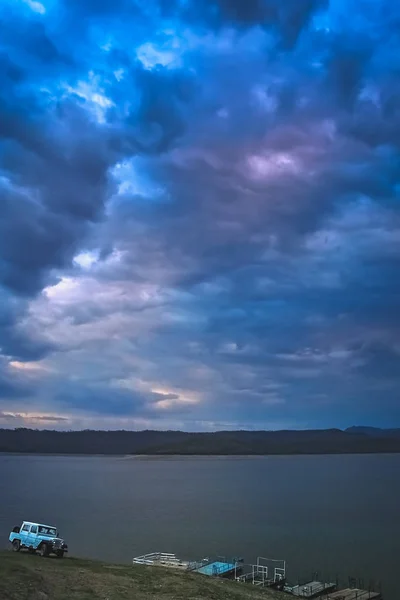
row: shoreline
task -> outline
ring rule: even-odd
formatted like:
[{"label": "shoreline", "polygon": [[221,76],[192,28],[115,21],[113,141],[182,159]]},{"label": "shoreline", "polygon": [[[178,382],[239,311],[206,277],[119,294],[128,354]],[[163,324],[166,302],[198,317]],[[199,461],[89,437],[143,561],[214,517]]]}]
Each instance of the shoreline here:
[{"label": "shoreline", "polygon": [[252,454],[218,454],[212,453],[208,454],[204,453],[201,454],[197,453],[192,454],[188,453],[142,454],[125,454],[103,453],[70,453],[36,452],[0,451],[0,456],[29,456],[52,457],[75,457],[80,458],[84,457],[99,458],[119,458],[135,460],[176,459],[180,459],[184,458],[191,459],[208,459],[212,458],[217,459],[246,459],[301,456],[305,457],[320,456],[352,456],[391,455],[395,456],[400,454],[400,450],[384,451],[370,450],[372,451],[357,451],[351,452],[347,451],[339,452],[291,452]]}]

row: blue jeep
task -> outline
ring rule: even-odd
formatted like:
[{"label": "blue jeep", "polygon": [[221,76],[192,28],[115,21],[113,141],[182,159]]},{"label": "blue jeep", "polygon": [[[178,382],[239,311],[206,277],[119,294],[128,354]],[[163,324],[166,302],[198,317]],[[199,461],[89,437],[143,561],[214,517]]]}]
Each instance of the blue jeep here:
[{"label": "blue jeep", "polygon": [[66,551],[68,553],[68,545],[58,535],[57,529],[54,527],[37,523],[28,522],[24,521],[21,527],[14,527],[13,531],[10,533],[9,540],[11,542],[13,550],[17,552],[24,548],[33,553],[39,551],[40,555],[44,557],[54,554],[61,559]]}]

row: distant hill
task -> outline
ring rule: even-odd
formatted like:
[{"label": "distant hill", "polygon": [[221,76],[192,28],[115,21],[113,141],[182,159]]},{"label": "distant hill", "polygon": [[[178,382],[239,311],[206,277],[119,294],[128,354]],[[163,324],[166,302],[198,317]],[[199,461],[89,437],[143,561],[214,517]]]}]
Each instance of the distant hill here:
[{"label": "distant hill", "polygon": [[400,428],[384,429],[374,427],[356,426],[348,428],[344,431],[348,433],[362,434],[375,437],[400,437]]},{"label": "distant hill", "polygon": [[374,453],[400,452],[400,430],[384,430],[366,427],[352,427],[344,431],[338,429],[295,431],[223,431],[211,433],[189,433],[178,431],[96,431],[92,430],[64,432],[48,430],[16,429],[0,429],[0,452],[79,454],[98,454],[121,455],[133,454],[156,455],[252,455]]}]

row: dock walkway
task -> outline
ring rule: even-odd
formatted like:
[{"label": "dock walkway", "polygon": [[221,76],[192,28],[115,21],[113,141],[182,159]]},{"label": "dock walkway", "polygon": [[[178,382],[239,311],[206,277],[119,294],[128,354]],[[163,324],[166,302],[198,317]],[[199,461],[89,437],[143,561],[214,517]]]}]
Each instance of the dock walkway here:
[{"label": "dock walkway", "polygon": [[204,575],[213,576],[218,576],[227,575],[234,572],[237,567],[237,563],[217,561],[216,561],[206,564],[196,570],[196,572]]},{"label": "dock walkway", "polygon": [[322,600],[381,600],[382,596],[380,592],[359,589],[357,588],[348,588],[346,589],[339,590],[324,596]]},{"label": "dock walkway", "polygon": [[190,565],[189,561],[182,560],[172,553],[156,552],[143,555],[133,558],[133,564],[138,564],[150,566],[156,566],[167,567],[186,570]]},{"label": "dock walkway", "polygon": [[330,582],[327,583],[314,580],[302,585],[297,585],[288,590],[292,595],[303,598],[315,598],[322,595],[327,592],[334,590],[336,587],[336,583]]}]

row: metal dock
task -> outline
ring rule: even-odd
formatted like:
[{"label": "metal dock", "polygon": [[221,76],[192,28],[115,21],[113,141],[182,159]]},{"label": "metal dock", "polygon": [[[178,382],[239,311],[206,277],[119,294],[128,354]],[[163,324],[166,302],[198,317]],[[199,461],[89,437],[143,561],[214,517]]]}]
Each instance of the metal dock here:
[{"label": "metal dock", "polygon": [[302,585],[298,585],[291,587],[287,586],[283,589],[288,592],[297,597],[306,598],[315,598],[323,595],[336,589],[337,584],[332,582],[324,582],[313,580]]},{"label": "metal dock", "polygon": [[381,592],[378,592],[356,588],[347,588],[329,594],[323,597],[323,600],[382,600]]},{"label": "metal dock", "polygon": [[286,560],[281,560],[264,558],[259,556],[255,564],[245,564],[242,558],[235,557],[229,558],[218,556],[212,558],[208,557],[201,560],[183,560],[173,553],[153,552],[133,558],[133,564],[171,568],[191,572],[210,577],[225,577],[233,579],[237,582],[263,587],[272,587],[279,591],[283,591],[299,598],[307,599],[320,598],[320,600],[382,600],[382,595],[380,583],[376,588],[375,583],[371,580],[368,586],[368,590],[364,589],[364,583],[362,579],[348,578],[347,588],[339,589],[339,581],[333,582],[328,576],[326,581],[320,581],[321,575],[315,572],[308,579],[298,580],[296,585],[288,585],[286,578]]},{"label": "metal dock", "polygon": [[157,552],[153,552],[133,558],[133,564],[137,564],[151,566],[156,566],[186,570],[208,576],[214,576],[214,577],[231,575],[236,577],[237,573],[241,570],[243,560],[238,558],[228,559],[219,556],[215,559],[205,558],[199,561],[182,560],[173,553]]},{"label": "metal dock", "polygon": [[181,569],[185,570],[188,569],[191,563],[188,561],[182,560],[172,553],[157,552],[147,554],[143,555],[133,558],[133,564],[138,564],[152,566],[158,566],[174,568]]},{"label": "metal dock", "polygon": [[226,576],[230,574],[234,574],[238,566],[238,562],[226,562],[221,560],[217,560],[206,564],[195,570],[195,572],[205,575],[210,576]]}]

